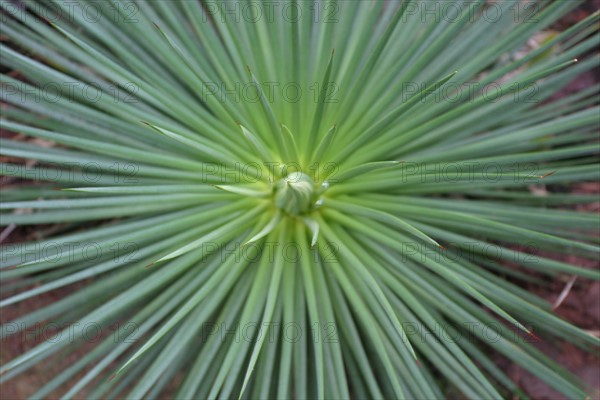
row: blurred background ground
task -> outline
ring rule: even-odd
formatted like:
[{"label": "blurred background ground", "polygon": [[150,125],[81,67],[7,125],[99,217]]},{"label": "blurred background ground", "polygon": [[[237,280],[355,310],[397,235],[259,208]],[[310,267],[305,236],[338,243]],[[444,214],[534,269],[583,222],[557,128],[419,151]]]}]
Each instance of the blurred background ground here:
[{"label": "blurred background ground", "polygon": [[[575,280],[569,290],[565,290],[572,277],[560,276],[552,280],[546,279],[544,285],[530,284],[525,288],[551,303],[555,303],[561,293],[566,292],[566,296],[556,310],[557,314],[577,326],[595,335],[600,337],[600,282],[581,279]],[[547,342],[543,340],[536,345],[541,350],[585,381],[591,387],[590,400],[600,400],[600,355],[598,351],[593,354],[587,353],[566,342],[555,341]],[[38,364],[27,373],[0,386],[0,398],[5,400],[22,399],[32,394],[45,383],[81,357],[95,343],[88,344],[61,358]],[[553,400],[566,399],[517,365],[499,356],[496,363],[534,400]],[[0,323],[4,323],[55,301],[84,286],[85,282],[38,296],[2,310],[0,314]],[[4,244],[34,240],[61,230],[63,226],[50,226],[43,228],[27,226],[12,229],[8,235],[0,233],[0,241]],[[34,337],[24,342],[19,334],[2,341],[0,355],[0,364],[3,364],[38,344]],[[560,31],[565,29],[600,9],[600,0],[589,0],[550,28]],[[555,99],[582,90],[600,81],[599,71],[584,73],[553,98]],[[578,207],[582,211],[598,213],[600,210],[600,182],[573,185],[567,189],[574,193],[598,195],[599,202]],[[600,268],[598,264],[573,256],[557,257],[557,259],[587,268]],[[5,177],[0,177],[0,185],[4,188],[17,184],[29,184]],[[9,135],[14,139],[13,133],[1,132],[0,136]],[[452,399],[459,396],[449,392],[448,397]],[[5,162],[15,162],[16,160],[1,159]]]}]

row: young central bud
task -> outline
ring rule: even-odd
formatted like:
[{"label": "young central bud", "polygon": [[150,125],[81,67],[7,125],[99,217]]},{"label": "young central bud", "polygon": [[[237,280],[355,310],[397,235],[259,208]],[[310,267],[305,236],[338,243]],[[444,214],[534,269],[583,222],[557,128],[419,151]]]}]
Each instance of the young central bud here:
[{"label": "young central bud", "polygon": [[307,213],[314,206],[316,192],[315,188],[315,184],[311,177],[306,174],[299,172],[290,173],[290,174],[276,183],[275,188],[274,200],[276,207],[292,215],[297,215]]}]

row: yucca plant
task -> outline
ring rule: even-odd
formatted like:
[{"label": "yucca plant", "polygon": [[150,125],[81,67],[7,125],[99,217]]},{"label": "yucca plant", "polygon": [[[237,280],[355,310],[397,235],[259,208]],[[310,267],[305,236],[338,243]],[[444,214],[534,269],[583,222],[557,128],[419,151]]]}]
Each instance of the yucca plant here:
[{"label": "yucca plant", "polygon": [[523,288],[526,282],[545,282],[557,275],[600,279],[599,271],[566,263],[566,255],[598,260],[598,215],[575,212],[571,206],[597,201],[594,196],[569,194],[570,183],[598,180],[598,84],[559,98],[552,96],[585,71],[598,67],[598,12],[559,33],[548,28],[580,3],[576,1],[535,2],[375,1],[254,2],[250,1],[2,1],[2,129],[9,134],[2,141],[2,174],[13,182],[2,191],[2,241],[18,226],[34,225],[36,234],[29,241],[2,245],[2,307],[9,310],[56,289],[63,295],[2,324],[2,339],[37,337],[38,344],[3,362],[0,378],[5,386],[48,360],[64,367],[32,392],[32,398],[228,398],[429,399],[451,397],[486,399],[526,396],[495,362],[504,356],[569,398],[584,399],[591,390],[536,348],[536,341],[566,340],[586,350],[598,352],[599,339],[556,316],[550,304]]}]

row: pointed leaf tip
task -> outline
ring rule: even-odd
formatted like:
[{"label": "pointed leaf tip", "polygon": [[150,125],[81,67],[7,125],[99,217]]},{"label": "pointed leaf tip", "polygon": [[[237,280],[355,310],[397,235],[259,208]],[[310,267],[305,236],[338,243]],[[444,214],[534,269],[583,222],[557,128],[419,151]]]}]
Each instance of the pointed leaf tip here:
[{"label": "pointed leaf tip", "polygon": [[526,332],[538,342],[539,342],[543,341],[533,332],[529,330]]},{"label": "pointed leaf tip", "polygon": [[546,174],[540,176],[540,179],[543,179],[549,176],[553,175],[558,171],[553,171],[551,172],[550,172]]},{"label": "pointed leaf tip", "polygon": [[246,245],[259,240],[266,236],[274,230],[277,225],[278,225],[282,218],[282,213],[278,210],[273,216],[269,222],[257,233],[241,246],[242,247],[246,246]]},{"label": "pointed leaf tip", "polygon": [[213,184],[209,185],[217,189],[224,191],[225,191],[227,190],[222,187],[224,186]]}]

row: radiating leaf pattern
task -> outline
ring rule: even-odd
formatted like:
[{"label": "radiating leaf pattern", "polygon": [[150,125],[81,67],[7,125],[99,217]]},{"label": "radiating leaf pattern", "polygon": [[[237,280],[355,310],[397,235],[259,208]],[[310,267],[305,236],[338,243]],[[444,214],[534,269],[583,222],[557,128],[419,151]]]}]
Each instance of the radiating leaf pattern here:
[{"label": "radiating leaf pattern", "polygon": [[[2,338],[21,334],[37,323],[74,322],[71,333],[39,344],[2,365],[0,381],[11,382],[45,359],[70,352],[86,341],[86,325],[106,330],[116,325],[134,327],[132,337],[105,337],[32,395],[35,399],[58,393],[65,398],[164,398],[165,389],[183,399],[224,398],[377,398],[444,399],[448,384],[472,399],[506,398],[522,393],[492,359],[497,351],[569,398],[586,398],[586,389],[580,381],[530,344],[539,337],[565,339],[587,350],[598,349],[598,338],[558,318],[546,302],[521,288],[518,283],[561,273],[599,280],[599,271],[570,265],[549,254],[598,259],[598,215],[579,213],[563,207],[597,201],[593,196],[561,194],[564,184],[598,180],[598,84],[554,101],[547,100],[580,74],[598,67],[598,13],[532,47],[529,39],[579,5],[579,1],[538,2],[370,1],[75,1],[0,1],[2,9],[2,106],[1,129],[23,135],[3,137],[1,174],[11,180],[33,180],[35,184],[9,186],[2,192],[2,226],[58,224],[58,234],[2,247],[2,308],[78,283],[79,290],[2,325]],[[548,193],[541,197],[530,188],[542,184]]]}]

